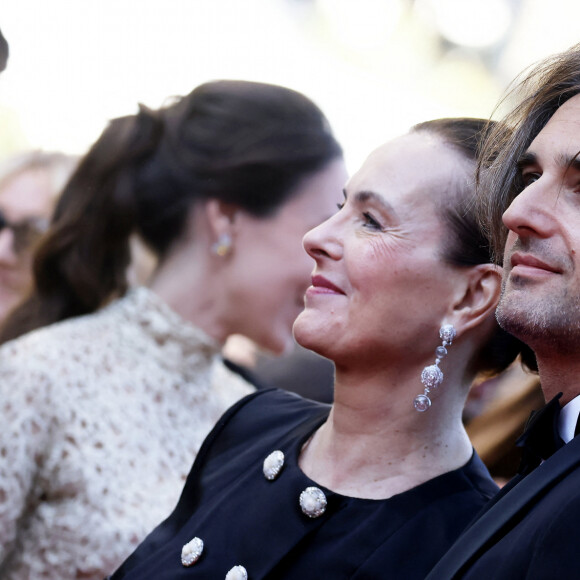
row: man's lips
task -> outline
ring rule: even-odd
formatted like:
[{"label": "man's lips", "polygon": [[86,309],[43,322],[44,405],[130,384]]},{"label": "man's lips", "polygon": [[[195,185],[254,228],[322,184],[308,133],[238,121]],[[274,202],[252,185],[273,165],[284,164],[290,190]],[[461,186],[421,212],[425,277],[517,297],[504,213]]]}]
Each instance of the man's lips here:
[{"label": "man's lips", "polygon": [[529,254],[524,254],[517,252],[511,256],[510,262],[512,271],[517,268],[517,272],[522,272],[527,271],[531,273],[535,272],[544,271],[542,272],[561,274],[562,270],[555,266],[549,264]]},{"label": "man's lips", "polygon": [[341,294],[346,294],[340,288],[322,276],[318,275],[312,276],[312,286],[308,290],[318,293]]}]

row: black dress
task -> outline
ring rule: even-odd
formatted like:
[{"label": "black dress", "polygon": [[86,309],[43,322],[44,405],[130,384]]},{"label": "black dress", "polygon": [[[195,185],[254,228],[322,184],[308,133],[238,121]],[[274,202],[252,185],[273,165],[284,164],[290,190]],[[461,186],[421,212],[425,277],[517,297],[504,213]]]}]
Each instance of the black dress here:
[{"label": "black dress", "polygon": [[[185,578],[196,579],[224,579],[232,567],[243,566],[247,571],[249,580],[394,579],[412,580],[424,577],[483,505],[498,490],[476,453],[464,467],[437,477],[415,488],[385,500],[356,499],[333,493],[310,480],[298,467],[298,458],[302,445],[327,418],[330,407],[280,390],[267,390],[246,397],[225,414],[205,441],[188,478],[181,498],[173,514],[149,535],[133,554],[111,578],[136,580]],[[317,517],[303,513],[299,499],[303,491],[310,487],[320,488],[327,500],[326,511]],[[284,465],[275,480],[266,479],[263,470],[264,459],[276,449],[285,455]],[[203,552],[197,561],[188,567],[181,562],[182,547],[196,537],[203,540]]]}]

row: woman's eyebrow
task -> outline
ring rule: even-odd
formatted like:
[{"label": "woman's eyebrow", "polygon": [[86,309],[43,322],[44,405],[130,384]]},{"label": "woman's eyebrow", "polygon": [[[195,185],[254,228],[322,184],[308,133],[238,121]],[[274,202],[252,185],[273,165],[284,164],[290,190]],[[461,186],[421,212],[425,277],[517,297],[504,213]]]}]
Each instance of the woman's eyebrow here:
[{"label": "woman's eyebrow", "polygon": [[360,204],[365,203],[371,201],[383,207],[388,212],[394,213],[394,209],[392,205],[381,195],[371,190],[362,190],[354,194],[353,201]]}]

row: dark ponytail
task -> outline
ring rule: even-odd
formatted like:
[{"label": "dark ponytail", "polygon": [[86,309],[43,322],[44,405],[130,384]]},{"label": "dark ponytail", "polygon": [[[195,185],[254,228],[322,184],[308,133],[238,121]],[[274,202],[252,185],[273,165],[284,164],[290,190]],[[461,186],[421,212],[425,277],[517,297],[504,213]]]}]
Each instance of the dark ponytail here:
[{"label": "dark ponytail", "polygon": [[211,198],[233,204],[259,218],[268,218],[297,192],[299,182],[340,156],[342,152],[319,108],[302,94],[281,86],[241,81],[217,81],[203,84],[186,96],[157,111],[141,107],[138,114],[113,120],[83,159],[65,188],[56,208],[51,228],[39,247],[34,262],[34,285],[28,298],[9,316],[0,334],[1,343],[36,328],[71,317],[93,312],[127,291],[126,273],[130,260],[130,235],[137,233],[161,261],[183,234],[190,210],[196,202]]}]

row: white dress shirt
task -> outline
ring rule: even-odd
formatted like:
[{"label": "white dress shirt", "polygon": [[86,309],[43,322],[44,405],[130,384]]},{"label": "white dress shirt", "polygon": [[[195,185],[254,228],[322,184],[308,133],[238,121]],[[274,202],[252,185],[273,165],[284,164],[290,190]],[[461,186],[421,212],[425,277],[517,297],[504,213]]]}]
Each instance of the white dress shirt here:
[{"label": "white dress shirt", "polygon": [[565,443],[567,443],[573,439],[578,418],[580,414],[580,394],[563,407],[560,414],[558,428],[559,434]]}]

